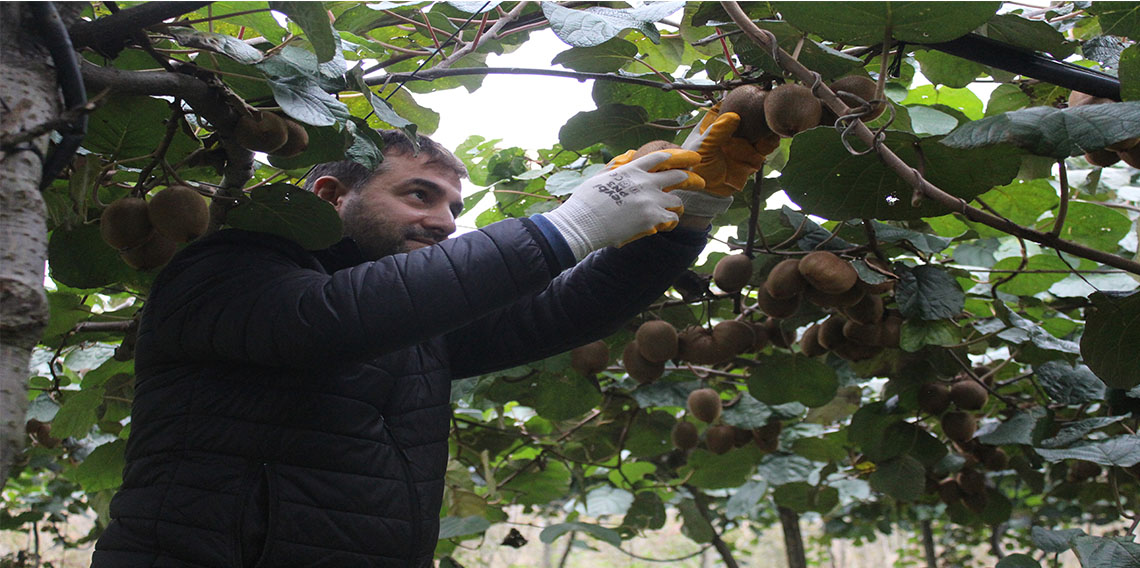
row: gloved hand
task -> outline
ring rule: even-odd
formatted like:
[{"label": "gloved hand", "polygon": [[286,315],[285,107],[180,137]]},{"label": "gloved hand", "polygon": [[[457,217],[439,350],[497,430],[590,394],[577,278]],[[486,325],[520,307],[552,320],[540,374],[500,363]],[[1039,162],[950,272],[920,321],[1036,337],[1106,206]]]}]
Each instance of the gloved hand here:
[{"label": "gloved hand", "polygon": [[681,198],[662,189],[688,183],[690,172],[674,169],[657,172],[651,171],[673,160],[694,163],[698,158],[690,151],[679,155],[661,151],[652,153],[612,169],[608,169],[588,179],[576,188],[569,199],[555,209],[542,215],[561,233],[578,261],[594,250],[609,246],[619,246],[641,237],[674,229],[683,210]]},{"label": "gloved hand", "polygon": [[751,176],[763,166],[766,155],[773,150],[767,142],[762,140],[753,145],[744,139],[732,136],[741,120],[735,112],[719,113],[719,104],[710,108],[697,126],[691,130],[682,147],[699,152],[701,160],[692,170],[705,180],[705,192],[719,196],[728,196],[740,190]]},{"label": "gloved hand", "polygon": [[[658,172],[673,169],[684,169],[688,175],[687,179],[681,183],[662,189],[666,191],[671,191],[676,189],[699,190],[705,188],[705,182],[700,176],[688,170],[699,163],[700,157],[695,151],[680,149],[662,149],[657,152],[668,152],[671,157],[657,166],[651,168],[650,172]],[[612,169],[629,163],[637,151],[630,150],[612,159],[607,165],[607,169]]]}]

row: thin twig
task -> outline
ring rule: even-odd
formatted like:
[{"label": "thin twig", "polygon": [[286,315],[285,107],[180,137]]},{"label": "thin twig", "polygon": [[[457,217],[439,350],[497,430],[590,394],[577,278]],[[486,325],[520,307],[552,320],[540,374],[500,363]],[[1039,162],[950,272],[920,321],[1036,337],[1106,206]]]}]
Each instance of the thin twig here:
[{"label": "thin twig", "polygon": [[1061,199],[1057,215],[1052,228],[1049,234],[1055,237],[1059,236],[1067,215],[1070,196],[1070,190],[1068,181],[1066,164],[1064,159],[1058,160],[1059,171],[1058,175],[1060,187],[1060,197]]}]

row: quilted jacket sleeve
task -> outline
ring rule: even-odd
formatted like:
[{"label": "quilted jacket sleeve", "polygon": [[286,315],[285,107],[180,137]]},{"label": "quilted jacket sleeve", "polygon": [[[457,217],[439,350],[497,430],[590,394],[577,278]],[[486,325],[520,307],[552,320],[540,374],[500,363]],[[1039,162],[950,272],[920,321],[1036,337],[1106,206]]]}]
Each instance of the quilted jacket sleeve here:
[{"label": "quilted jacket sleeve", "polygon": [[181,252],[161,275],[147,304],[139,336],[157,349],[153,360],[250,361],[261,365],[322,368],[365,360],[439,336],[502,308],[521,297],[540,292],[551,280],[551,270],[535,232],[520,221],[510,220],[425,248],[327,274],[313,256],[292,243],[276,237],[240,231],[224,231]]},{"label": "quilted jacket sleeve", "polygon": [[708,239],[704,231],[676,230],[641,239],[620,248],[607,248],[593,253],[573,268],[561,274],[539,294],[525,297],[470,324],[449,334],[447,338],[454,377],[461,378],[507,368],[553,355],[608,335],[661,296],[681,273],[694,262]]}]

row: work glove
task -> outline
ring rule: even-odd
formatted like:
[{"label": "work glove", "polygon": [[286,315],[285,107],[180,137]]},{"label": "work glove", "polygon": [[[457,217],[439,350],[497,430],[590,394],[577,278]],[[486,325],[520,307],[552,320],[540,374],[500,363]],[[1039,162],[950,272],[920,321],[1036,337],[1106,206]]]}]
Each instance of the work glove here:
[{"label": "work glove", "polygon": [[747,180],[763,166],[766,155],[773,150],[765,140],[752,144],[745,139],[733,136],[740,121],[739,114],[732,112],[720,113],[718,104],[710,108],[697,126],[693,128],[681,148],[697,151],[701,160],[692,170],[705,180],[705,192],[719,196],[729,196],[742,189]]},{"label": "work glove", "polygon": [[658,151],[604,171],[588,179],[576,188],[569,199],[553,210],[542,215],[560,232],[576,259],[580,260],[593,251],[608,246],[620,246],[633,240],[662,231],[672,230],[676,225],[683,210],[682,199],[663,189],[690,183],[690,172],[680,169],[653,170],[671,162],[689,167],[699,159],[694,152],[678,152]]},{"label": "work glove", "polygon": [[[683,209],[683,214],[688,215],[711,218],[720,215],[730,207],[733,201],[731,196],[723,197],[703,192],[706,183],[700,176],[691,171],[686,172],[690,175],[684,182],[663,189],[681,198]],[[669,153],[674,157],[651,169],[651,171],[661,171],[668,169],[694,167],[698,162],[692,151],[681,149],[665,149],[660,151]],[[636,151],[630,150],[610,160],[607,166],[609,170],[630,162]]]}]

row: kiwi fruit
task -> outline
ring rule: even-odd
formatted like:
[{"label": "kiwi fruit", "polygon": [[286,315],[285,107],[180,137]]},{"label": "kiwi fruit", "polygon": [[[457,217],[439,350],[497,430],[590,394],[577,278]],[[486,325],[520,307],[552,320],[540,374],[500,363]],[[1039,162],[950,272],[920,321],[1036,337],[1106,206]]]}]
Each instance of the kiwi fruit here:
[{"label": "kiwi fruit", "polygon": [[882,328],[878,323],[864,324],[850,319],[843,325],[842,332],[844,337],[852,342],[868,346],[881,347],[881,336]]},{"label": "kiwi fruit", "polygon": [[832,348],[832,352],[841,358],[850,361],[860,361],[869,359],[879,354],[882,350],[880,347],[852,341],[845,341]]},{"label": "kiwi fruit", "polygon": [[828,251],[815,251],[807,255],[800,260],[799,269],[804,278],[816,289],[826,294],[840,294],[849,290],[859,281],[857,271],[847,261]]},{"label": "kiwi fruit", "polygon": [[678,352],[678,336],[677,331],[671,323],[663,320],[653,320],[645,322],[638,327],[635,337],[640,354],[648,361],[656,363],[662,363],[676,357]]},{"label": "kiwi fruit", "polygon": [[822,105],[809,88],[803,85],[787,83],[776,87],[764,97],[764,115],[769,129],[783,137],[791,137],[800,132],[819,125],[822,112]]},{"label": "kiwi fruit", "polygon": [[739,292],[750,280],[752,275],[752,259],[743,254],[732,254],[721,258],[714,267],[713,280],[720,289],[729,293]]},{"label": "kiwi fruit", "polygon": [[765,102],[768,92],[758,85],[749,84],[737,87],[729,91],[720,103],[720,113],[733,112],[739,115],[741,119],[734,136],[745,139],[754,144],[766,138],[771,138],[774,134],[765,117]]},{"label": "kiwi fruit", "polygon": [[622,361],[624,367],[629,375],[641,384],[649,384],[655,382],[664,372],[664,364],[661,362],[654,362],[646,360],[641,354],[637,341],[633,340],[626,345],[623,352]]},{"label": "kiwi fruit", "polygon": [[767,328],[762,323],[754,322],[749,322],[750,327],[752,328],[754,340],[750,352],[758,352],[764,349],[770,342]]},{"label": "kiwi fruit", "polygon": [[766,330],[769,341],[773,346],[786,349],[790,347],[795,341],[794,332],[785,330],[780,322],[780,318],[770,317],[764,321],[763,325]]},{"label": "kiwi fruit", "polygon": [[1081,482],[1098,477],[1102,472],[1102,468],[1097,464],[1089,461],[1081,460],[1076,460],[1070,464],[1066,477],[1069,482]]},{"label": "kiwi fruit", "polygon": [[979,383],[971,379],[957,381],[951,386],[949,395],[951,400],[958,409],[965,410],[980,410],[988,400],[988,391]]},{"label": "kiwi fruit", "polygon": [[155,230],[149,239],[134,247],[120,251],[120,255],[126,264],[135,269],[145,271],[154,269],[166,264],[177,251],[177,243]]},{"label": "kiwi fruit", "polygon": [[943,480],[939,483],[938,492],[940,500],[945,504],[950,505],[956,502],[962,498],[963,493],[956,479],[952,477]]},{"label": "kiwi fruit", "polygon": [[1134,168],[1140,169],[1140,144],[1127,150],[1118,152],[1117,153],[1118,158],[1124,161],[1128,165]]},{"label": "kiwi fruit", "polygon": [[842,331],[847,321],[842,315],[834,314],[821,324],[818,339],[819,344],[824,348],[830,350],[834,350],[842,344],[846,342],[846,338]]},{"label": "kiwi fruit", "polygon": [[798,267],[800,259],[787,259],[778,263],[770,272],[764,284],[765,289],[770,297],[780,300],[794,297],[800,294],[807,286],[807,282],[800,273]]},{"label": "kiwi fruit", "polygon": [[1105,149],[1095,150],[1085,153],[1084,158],[1091,165],[1099,167],[1108,167],[1120,161],[1122,157],[1120,153]]},{"label": "kiwi fruit", "polygon": [[733,445],[738,448],[746,445],[752,442],[753,438],[752,431],[744,428],[733,426]]},{"label": "kiwi fruit", "polygon": [[1073,107],[1114,102],[1113,100],[1103,97],[1099,97],[1085,93],[1076,91],[1072,91],[1068,98],[1068,107],[1073,108]]},{"label": "kiwi fruit", "polygon": [[976,514],[981,514],[986,509],[988,502],[988,495],[985,492],[977,494],[964,493],[962,499],[963,504],[969,509]]},{"label": "kiwi fruit", "polygon": [[706,443],[709,450],[716,454],[724,454],[734,448],[735,435],[733,427],[728,425],[715,425],[710,427],[705,431]]},{"label": "kiwi fruit", "polygon": [[919,408],[925,412],[934,415],[939,415],[948,409],[950,404],[950,388],[946,385],[937,381],[931,381],[920,386],[917,392],[917,403]]},{"label": "kiwi fruit", "polygon": [[631,160],[636,159],[657,151],[668,149],[679,149],[682,147],[670,141],[662,140],[655,140],[644,144],[637,149],[632,156]]},{"label": "kiwi fruit", "polygon": [[690,450],[696,447],[699,442],[699,434],[697,428],[693,423],[685,421],[679,421],[673,427],[671,434],[671,441],[675,448],[682,450]]},{"label": "kiwi fruit", "polygon": [[943,431],[950,440],[960,443],[964,443],[973,437],[977,429],[977,422],[974,416],[970,413],[959,411],[952,411],[944,414],[941,420],[941,426]]},{"label": "kiwi fruit", "polygon": [[677,358],[697,365],[714,364],[720,360],[721,353],[712,335],[711,331],[700,326],[692,326],[679,333]]},{"label": "kiwi fruit", "polygon": [[724,320],[713,326],[712,337],[717,347],[730,358],[735,355],[750,351],[755,341],[754,332],[751,325],[742,321],[734,320]]},{"label": "kiwi fruit", "polygon": [[809,357],[814,357],[825,354],[828,350],[819,343],[819,336],[821,325],[817,324],[813,324],[812,326],[808,327],[802,336],[799,342],[801,353]]},{"label": "kiwi fruit", "polygon": [[590,376],[595,375],[605,370],[609,363],[609,348],[604,341],[598,340],[572,349],[570,355],[571,362],[570,363],[573,369],[584,375]]},{"label": "kiwi fruit", "polygon": [[837,294],[828,294],[820,291],[810,285],[803,290],[803,298],[816,305],[822,308],[844,308],[852,306],[859,302],[867,292],[860,286],[855,286],[844,292]]},{"label": "kiwi fruit", "polygon": [[983,465],[990,471],[1000,471],[1006,469],[1009,464],[1009,455],[1003,450],[999,448],[994,448],[993,450],[986,453],[982,458]]},{"label": "kiwi fruit", "polygon": [[984,493],[986,489],[986,478],[983,473],[975,469],[968,468],[958,472],[956,478],[957,482],[963,494],[971,494],[975,495]]},{"label": "kiwi fruit", "polygon": [[271,153],[275,156],[283,157],[287,158],[296,156],[308,149],[309,137],[307,130],[301,124],[289,119],[283,119],[286,125],[287,137],[286,142]]},{"label": "kiwi fruit", "polygon": [[885,316],[881,323],[880,345],[884,347],[898,347],[901,336],[901,326],[903,322],[903,317],[893,314]]},{"label": "kiwi fruit", "polygon": [[286,143],[288,139],[288,127],[284,119],[270,112],[256,111],[248,116],[242,116],[239,120],[235,129],[235,136],[239,144],[246,149],[259,152],[272,153]]},{"label": "kiwi fruit", "polygon": [[103,239],[107,244],[116,249],[128,249],[140,245],[150,237],[154,228],[150,220],[147,201],[137,197],[124,197],[113,202],[103,210],[100,219],[100,232]]},{"label": "kiwi fruit", "polygon": [[189,242],[204,234],[209,227],[209,208],[204,198],[195,190],[189,187],[180,185],[172,185],[158,192],[150,201],[148,207],[148,215],[154,228],[169,239],[181,243]]},{"label": "kiwi fruit", "polygon": [[756,294],[757,306],[767,315],[774,318],[783,318],[790,317],[798,311],[801,301],[799,296],[795,296],[785,299],[777,299],[773,298],[769,295],[765,286],[761,286],[756,289]]},{"label": "kiwi fruit", "polygon": [[697,419],[706,423],[712,423],[720,417],[722,410],[722,402],[719,393],[711,388],[706,387],[693,390],[689,395],[687,401],[687,407],[690,414]]},{"label": "kiwi fruit", "polygon": [[[840,90],[857,96],[865,101],[870,102],[876,98],[877,85],[875,81],[865,76],[854,75],[841,78],[831,83],[828,87],[838,95],[842,102],[853,109],[859,107],[858,103],[850,98],[839,95]],[[885,103],[881,102],[873,105],[870,113],[860,119],[865,122],[873,120],[882,114],[885,109]],[[833,126],[837,117],[832,113],[833,118],[828,126]]]},{"label": "kiwi fruit", "polygon": [[[884,312],[884,305],[881,297],[873,294],[865,294],[856,304],[843,308],[843,313],[852,321],[862,324],[874,324],[880,321]],[[852,289],[859,289],[857,286]]]},{"label": "kiwi fruit", "polygon": [[778,421],[774,421],[768,423],[763,426],[752,431],[753,442],[765,453],[770,453],[779,449],[779,439],[783,426],[782,422]]},{"label": "kiwi fruit", "polygon": [[26,423],[26,432],[36,444],[49,449],[56,448],[61,442],[60,438],[51,437],[51,424],[34,419],[29,419]]}]

